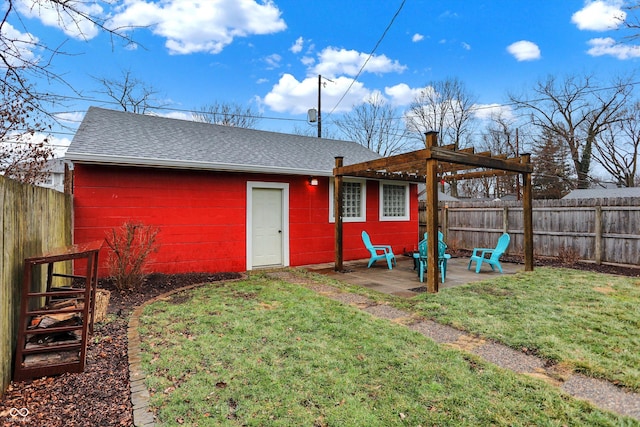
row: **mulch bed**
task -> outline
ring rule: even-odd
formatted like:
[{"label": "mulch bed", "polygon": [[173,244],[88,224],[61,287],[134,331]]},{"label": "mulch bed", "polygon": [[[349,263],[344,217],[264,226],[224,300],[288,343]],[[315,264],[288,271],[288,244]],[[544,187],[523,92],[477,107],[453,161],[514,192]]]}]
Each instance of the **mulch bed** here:
[{"label": "mulch bed", "polygon": [[73,426],[133,426],[133,411],[130,399],[127,332],[129,315],[133,308],[158,295],[192,284],[236,279],[242,276],[237,273],[195,273],[171,275],[150,274],[141,288],[135,291],[118,291],[109,281],[101,281],[98,287],[111,291],[108,313],[115,315],[115,320],[104,324],[96,324],[87,348],[85,372],[77,374],[66,373],[58,376],[11,383],[0,402],[0,425],[4,427],[21,425],[28,426],[66,427]]},{"label": "mulch bed", "polygon": [[[172,275],[152,274],[147,277],[144,284],[136,291],[118,291],[109,281],[102,281],[99,286],[111,292],[108,312],[116,319],[105,324],[96,324],[93,335],[88,345],[85,372],[78,374],[65,374],[11,384],[0,401],[0,426],[11,427],[18,425],[55,427],[84,426],[133,426],[127,352],[127,331],[129,314],[134,307],[158,295],[192,284],[236,279],[242,276],[237,273],[193,273]],[[636,277],[640,276],[640,269],[607,265],[598,265],[587,263],[569,263],[551,259],[536,260],[536,265],[556,266]],[[522,259],[505,257],[504,262],[522,262]],[[457,251],[455,256],[470,256],[463,251]],[[24,407],[29,413],[24,417],[16,412],[26,413]]]}]

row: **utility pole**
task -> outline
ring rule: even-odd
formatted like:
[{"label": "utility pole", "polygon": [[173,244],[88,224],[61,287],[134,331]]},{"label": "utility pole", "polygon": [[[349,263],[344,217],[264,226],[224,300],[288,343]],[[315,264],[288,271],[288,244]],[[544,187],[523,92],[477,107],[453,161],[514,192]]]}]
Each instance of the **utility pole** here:
[{"label": "utility pole", "polygon": [[318,138],[322,138],[321,121],[321,80],[322,78],[320,74],[318,76],[318,112],[317,121],[318,119],[317,129],[318,135],[317,133]]},{"label": "utility pole", "polygon": [[[318,139],[322,137],[321,112],[321,93],[323,81],[322,83],[323,76],[318,75],[318,89],[317,110],[313,108],[308,110],[308,121],[311,123],[317,123],[317,133]],[[333,83],[335,81],[326,78],[323,79]]]}]

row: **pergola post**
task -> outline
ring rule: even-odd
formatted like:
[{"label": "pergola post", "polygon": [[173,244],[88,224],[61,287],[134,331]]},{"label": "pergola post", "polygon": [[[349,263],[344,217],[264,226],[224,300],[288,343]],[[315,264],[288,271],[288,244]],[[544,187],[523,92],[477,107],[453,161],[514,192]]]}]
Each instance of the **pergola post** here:
[{"label": "pergola post", "polygon": [[[343,271],[343,206],[342,202],[343,196],[343,176],[334,174],[334,216],[335,238],[335,265],[334,270],[339,272]],[[343,165],[343,157],[335,157],[335,167],[340,169]]]},{"label": "pergola post", "polygon": [[[427,241],[427,267],[426,271],[427,293],[438,293],[438,188],[438,179],[437,174],[438,160],[429,157],[426,161],[426,219]],[[428,132],[426,135],[426,147],[429,149],[437,145],[437,132]]]},{"label": "pergola post", "polygon": [[[532,191],[531,172],[526,172],[522,174],[523,178],[523,221],[524,243],[524,251],[525,271],[533,271],[533,266],[534,262],[533,257],[533,236],[532,213]],[[530,163],[530,154],[522,154],[522,159],[523,163],[528,164]]]}]

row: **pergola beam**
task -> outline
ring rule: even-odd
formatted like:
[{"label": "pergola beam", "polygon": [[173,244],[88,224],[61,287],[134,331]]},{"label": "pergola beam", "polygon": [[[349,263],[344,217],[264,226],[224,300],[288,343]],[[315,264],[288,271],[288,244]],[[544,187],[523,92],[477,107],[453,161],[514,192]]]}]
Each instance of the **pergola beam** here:
[{"label": "pergola beam", "polygon": [[518,173],[509,171],[503,171],[491,169],[491,170],[469,172],[460,174],[443,176],[442,179],[446,181],[458,181],[472,179],[484,178],[506,176],[514,175],[518,175]]},{"label": "pergola beam", "polygon": [[[336,258],[335,267],[336,271],[342,271],[343,266],[342,249],[342,189],[344,176],[351,176],[382,180],[401,180],[407,182],[426,182],[427,216],[427,238],[428,254],[426,275],[428,292],[438,292],[437,266],[438,248],[437,236],[438,228],[437,186],[440,179],[458,180],[521,174],[523,178],[523,196],[525,271],[533,271],[532,191],[531,186],[531,175],[533,171],[529,154],[507,159],[505,155],[492,156],[487,152],[476,154],[472,148],[454,151],[453,146],[437,147],[437,132],[426,133],[426,148],[411,152],[347,166],[342,165],[342,157],[336,157],[336,163],[333,171],[334,179],[335,252]],[[443,175],[448,172],[452,172],[467,171],[453,175]],[[484,168],[488,170],[474,170]]]},{"label": "pergola beam", "polygon": [[[437,147],[432,147],[430,157],[437,160],[456,164],[497,169],[511,171],[519,173],[529,173],[533,172],[533,167],[528,163],[525,164],[521,162],[521,157],[514,158],[514,160],[506,160],[473,154],[454,152]],[[520,159],[520,161],[515,161],[515,159]]]}]

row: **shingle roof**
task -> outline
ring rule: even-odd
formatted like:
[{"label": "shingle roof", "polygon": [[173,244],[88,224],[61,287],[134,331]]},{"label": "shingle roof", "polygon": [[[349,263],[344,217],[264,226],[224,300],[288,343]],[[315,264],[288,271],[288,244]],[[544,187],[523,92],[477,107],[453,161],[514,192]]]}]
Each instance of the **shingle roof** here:
[{"label": "shingle roof", "polygon": [[372,160],[381,156],[358,143],[240,128],[117,111],[90,106],[66,153],[66,158],[77,163],[112,164],[178,168],[199,169],[331,176],[336,156],[342,156],[346,165]]},{"label": "shingle roof", "polygon": [[574,199],[597,198],[613,198],[636,197],[640,197],[640,187],[631,187],[627,188],[618,188],[596,189],[579,189],[571,191],[570,193],[563,197],[563,199]]}]

